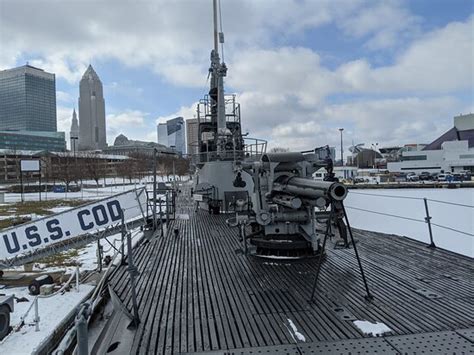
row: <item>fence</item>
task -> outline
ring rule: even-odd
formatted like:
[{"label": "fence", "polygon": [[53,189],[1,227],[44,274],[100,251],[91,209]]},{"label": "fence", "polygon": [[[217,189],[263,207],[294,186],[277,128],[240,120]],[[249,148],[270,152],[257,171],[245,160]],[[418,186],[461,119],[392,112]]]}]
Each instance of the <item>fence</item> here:
[{"label": "fence", "polygon": [[[403,235],[428,243],[432,247],[438,246],[458,253],[474,257],[474,197],[473,189],[439,190],[434,191],[420,190],[407,190],[412,196],[404,196],[398,195],[400,190],[387,192],[386,194],[355,191],[351,190],[345,204],[353,225],[358,228],[391,234]],[[444,194],[451,199],[455,198],[458,202],[444,200],[436,197]]]}]

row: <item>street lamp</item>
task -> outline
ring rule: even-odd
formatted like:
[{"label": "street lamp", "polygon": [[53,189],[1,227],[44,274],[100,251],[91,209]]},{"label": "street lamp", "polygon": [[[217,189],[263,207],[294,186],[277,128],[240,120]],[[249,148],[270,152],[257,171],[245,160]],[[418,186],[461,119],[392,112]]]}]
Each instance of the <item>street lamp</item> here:
[{"label": "street lamp", "polygon": [[78,140],[78,137],[76,136],[71,136],[70,139],[72,140],[73,144],[73,150],[74,158],[76,158],[76,140]]},{"label": "street lamp", "polygon": [[339,128],[340,134],[340,141],[341,157],[341,166],[343,166],[344,165],[343,160],[343,132],[344,128]]}]

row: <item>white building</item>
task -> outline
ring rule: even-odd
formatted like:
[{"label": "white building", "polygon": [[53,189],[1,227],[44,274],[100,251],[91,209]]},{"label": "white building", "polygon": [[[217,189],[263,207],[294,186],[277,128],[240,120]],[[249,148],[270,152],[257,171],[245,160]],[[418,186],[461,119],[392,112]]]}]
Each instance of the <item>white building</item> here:
[{"label": "white building", "polygon": [[457,172],[465,170],[474,172],[474,114],[454,116],[454,127],[419,151],[407,151],[402,153],[401,162],[388,163],[387,167],[390,172],[411,172],[420,173],[425,171],[430,173],[441,172]]}]

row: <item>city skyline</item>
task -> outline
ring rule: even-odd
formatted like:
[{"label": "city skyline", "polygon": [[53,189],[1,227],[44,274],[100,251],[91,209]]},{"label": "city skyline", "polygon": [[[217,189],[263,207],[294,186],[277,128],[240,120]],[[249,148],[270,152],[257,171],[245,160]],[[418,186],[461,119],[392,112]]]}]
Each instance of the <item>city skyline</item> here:
[{"label": "city skyline", "polygon": [[[457,0],[449,2],[437,1],[343,2],[343,6],[321,1],[283,1],[277,8],[268,2],[244,2],[238,7],[230,1],[222,1],[225,37],[225,58],[229,71],[226,82],[227,92],[237,92],[242,106],[243,129],[252,135],[270,139],[270,144],[299,149],[327,143],[338,148],[339,128],[344,127],[345,147],[362,142],[390,145],[430,141],[448,129],[453,116],[473,111],[473,70],[471,66],[473,11],[471,2]],[[77,92],[78,80],[90,61],[101,74],[107,96],[107,119],[109,144],[119,133],[126,133],[130,138],[156,141],[156,124],[178,116],[193,118],[196,100],[207,92],[206,77],[212,38],[210,10],[201,4],[185,5],[159,1],[134,7],[131,2],[122,2],[114,11],[126,14],[126,21],[140,24],[131,32],[123,31],[123,24],[105,16],[109,6],[106,1],[97,4],[97,11],[86,14],[80,6],[66,6],[48,1],[41,1],[42,11],[51,11],[50,21],[39,23],[14,15],[21,13],[13,1],[3,1],[1,14],[3,53],[0,57],[0,68],[4,69],[27,61],[57,74],[58,104],[58,122],[61,130],[69,131],[71,114]],[[97,30],[91,32],[79,19],[88,17]],[[13,39],[20,35],[25,38],[25,47]],[[61,26],[61,19],[70,18],[68,26]],[[60,37],[54,28],[65,28]],[[169,21],[166,28],[162,25],[165,18]],[[11,18],[3,18],[5,13],[12,14]],[[39,39],[33,33],[42,33]],[[233,12],[240,16],[225,15]]]}]

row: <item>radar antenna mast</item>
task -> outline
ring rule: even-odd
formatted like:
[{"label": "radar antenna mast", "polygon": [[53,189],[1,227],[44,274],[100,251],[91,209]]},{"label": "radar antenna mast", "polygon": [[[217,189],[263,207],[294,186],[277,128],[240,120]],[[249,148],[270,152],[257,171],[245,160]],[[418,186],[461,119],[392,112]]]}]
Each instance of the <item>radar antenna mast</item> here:
[{"label": "radar antenna mast", "polygon": [[214,48],[211,53],[211,65],[210,69],[211,74],[210,93],[211,99],[215,100],[214,105],[213,105],[217,110],[213,110],[215,114],[217,123],[217,151],[219,156],[222,156],[225,150],[226,139],[230,132],[227,128],[226,123],[226,117],[224,95],[224,78],[227,73],[227,68],[224,62],[220,62],[218,47],[219,43],[223,43],[224,41],[222,33],[218,31],[218,21],[217,0],[213,0],[213,11],[214,33]]}]

